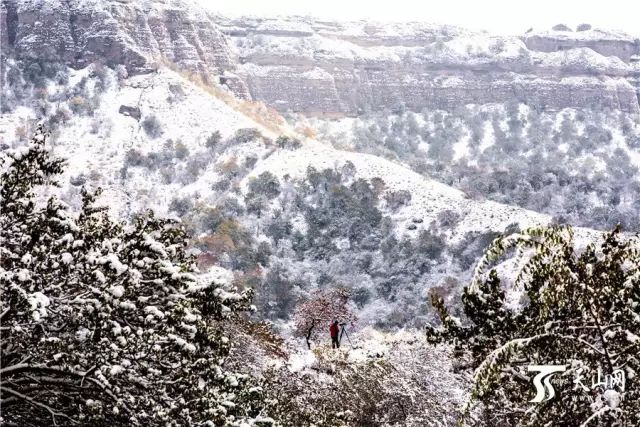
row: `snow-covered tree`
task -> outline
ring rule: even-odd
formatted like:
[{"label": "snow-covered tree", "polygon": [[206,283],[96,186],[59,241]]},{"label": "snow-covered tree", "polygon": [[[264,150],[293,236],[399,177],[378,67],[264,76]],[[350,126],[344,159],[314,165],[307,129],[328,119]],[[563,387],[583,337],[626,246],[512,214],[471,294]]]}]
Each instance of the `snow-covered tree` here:
[{"label": "snow-covered tree", "polygon": [[29,147],[3,154],[0,197],[1,359],[0,373],[1,423],[23,426],[62,425],[246,425],[268,423],[270,419],[262,417],[260,389],[250,386],[250,378],[225,371],[223,363],[232,343],[223,334],[221,322],[230,321],[242,311],[250,310],[251,291],[238,292],[224,287],[224,280],[199,275],[186,251],[186,236],[181,226],[174,221],[156,218],[151,211],[135,217],[131,223],[117,222],[109,218],[106,208],[95,206],[97,194],[83,191],[83,206],[77,216],[55,197],[45,198],[40,190],[56,183],[56,177],[63,171],[64,161],[52,156],[46,143],[47,135],[39,126]]},{"label": "snow-covered tree", "polygon": [[[637,379],[640,366],[640,244],[638,237],[626,236],[617,228],[578,252],[574,247],[573,232],[570,227],[533,228],[524,232],[495,240],[478,264],[474,281],[464,290],[463,301],[468,326],[452,317],[439,297],[435,296],[432,301],[440,315],[444,327],[429,330],[428,337],[437,342],[452,342],[475,370],[472,396],[463,414],[470,423],[517,426],[568,425],[574,426],[603,425],[611,426],[640,425],[640,384]],[[556,395],[539,403],[532,402],[536,391],[532,384],[534,373],[527,368],[532,365],[558,365],[567,370],[550,378]],[[486,274],[488,266],[514,254],[520,267],[509,297],[495,268]],[[513,295],[520,291],[521,304],[514,304]],[[483,404],[474,410],[473,403],[478,401]],[[606,378],[616,380],[603,383]]]},{"label": "snow-covered tree", "polygon": [[305,338],[308,347],[310,350],[312,339],[319,337],[321,333],[329,334],[329,327],[331,322],[337,320],[341,323],[353,324],[357,318],[351,309],[349,304],[350,292],[344,289],[333,288],[316,292],[307,300],[298,305],[294,313],[294,322],[296,334]]}]

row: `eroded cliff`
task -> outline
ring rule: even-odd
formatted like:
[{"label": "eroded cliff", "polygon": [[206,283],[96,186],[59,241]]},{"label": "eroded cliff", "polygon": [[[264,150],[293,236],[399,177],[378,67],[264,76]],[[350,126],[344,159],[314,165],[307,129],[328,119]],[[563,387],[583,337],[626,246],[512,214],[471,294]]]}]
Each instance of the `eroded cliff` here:
[{"label": "eroded cliff", "polygon": [[217,16],[193,3],[181,0],[152,0],[136,1],[114,0],[3,0],[0,12],[0,46],[5,55],[63,61],[74,67],[82,67],[94,61],[102,61],[110,66],[122,64],[133,74],[149,72],[156,63],[169,62],[186,71],[198,73],[211,81],[224,84],[239,97],[261,100],[280,110],[316,115],[342,116],[401,106],[415,110],[426,108],[452,109],[462,105],[518,101],[539,109],[558,109],[566,107],[604,107],[632,113],[639,113],[640,40],[624,34],[599,30],[530,32],[520,37],[503,37],[451,27],[418,23],[384,24],[357,22],[336,23],[304,18],[265,19],[248,17],[232,19]]}]

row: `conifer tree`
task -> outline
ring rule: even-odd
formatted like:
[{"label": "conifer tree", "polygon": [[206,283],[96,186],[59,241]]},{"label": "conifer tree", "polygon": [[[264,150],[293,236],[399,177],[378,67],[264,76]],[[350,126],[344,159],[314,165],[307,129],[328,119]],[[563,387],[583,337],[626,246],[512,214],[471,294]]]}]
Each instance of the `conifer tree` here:
[{"label": "conifer tree", "polygon": [[[431,296],[442,321],[440,329],[428,328],[428,338],[434,342],[447,342],[454,345],[460,357],[469,361],[474,371],[474,387],[462,420],[464,424],[511,426],[623,426],[640,425],[640,383],[637,375],[640,370],[640,247],[638,236],[626,236],[617,228],[580,251],[574,248],[573,231],[570,227],[533,228],[523,233],[496,239],[479,263],[473,282],[464,290],[463,301],[466,323],[452,317],[439,296]],[[559,365],[566,369],[550,379],[556,395],[539,403],[531,402],[537,392],[531,382],[535,373],[528,370],[529,365]],[[521,304],[517,305],[507,296],[496,268],[488,269],[511,257],[515,257],[516,265],[521,265],[511,292],[521,292]],[[625,378],[626,384],[597,385],[608,375],[615,379]]]},{"label": "conifer tree", "polygon": [[250,309],[251,291],[238,292],[227,288],[222,281],[202,279],[186,249],[186,234],[177,222],[156,217],[150,212],[139,215],[129,223],[113,221],[105,208],[96,205],[97,193],[83,191],[82,210],[77,216],[56,197],[45,198],[41,189],[54,185],[64,166],[63,160],[52,157],[46,142],[48,134],[39,126],[29,147],[3,154],[0,197],[0,279],[1,361],[0,372],[1,424],[26,426],[59,425],[246,425],[270,423],[269,419],[261,416],[261,389],[252,387],[248,377],[225,371],[223,363],[232,343],[223,334],[221,324]]}]

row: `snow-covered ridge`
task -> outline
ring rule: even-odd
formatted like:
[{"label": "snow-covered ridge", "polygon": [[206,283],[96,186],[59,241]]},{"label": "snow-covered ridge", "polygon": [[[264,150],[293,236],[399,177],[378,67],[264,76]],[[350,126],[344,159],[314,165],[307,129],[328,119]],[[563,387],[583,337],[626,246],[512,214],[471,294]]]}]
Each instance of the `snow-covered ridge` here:
[{"label": "snow-covered ridge", "polygon": [[[165,215],[171,200],[177,197],[192,197],[205,203],[214,203],[217,195],[212,186],[221,178],[223,164],[231,159],[239,163],[250,156],[257,155],[258,160],[243,182],[268,171],[279,177],[303,178],[310,165],[317,169],[338,168],[348,162],[353,163],[359,177],[366,179],[381,178],[389,191],[408,190],[413,194],[411,202],[393,215],[400,234],[407,231],[406,226],[417,220],[428,226],[442,211],[451,210],[460,215],[461,220],[454,229],[446,231],[454,242],[468,232],[504,231],[513,222],[525,227],[549,223],[549,216],[493,202],[472,200],[462,192],[423,176],[399,164],[372,155],[334,149],[313,139],[306,139],[298,150],[277,149],[274,145],[251,142],[232,146],[206,161],[197,175],[186,181],[180,177],[194,166],[177,160],[172,168],[173,180],[169,182],[159,173],[135,167],[123,179],[122,170],[129,151],[134,150],[143,154],[160,153],[169,145],[182,144],[191,155],[204,156],[205,141],[216,130],[224,138],[231,137],[238,129],[254,128],[273,141],[279,134],[255,121],[202,87],[189,81],[174,71],[162,69],[155,73],[132,77],[119,84],[113,79],[108,90],[102,94],[100,106],[91,117],[73,115],[54,140],[54,153],[68,159],[65,181],[82,175],[92,187],[104,187],[106,199],[116,212],[126,215],[151,206]],[[0,136],[5,143],[22,144],[15,136],[23,124],[35,118],[31,109],[21,108],[0,118]],[[147,117],[154,117],[160,126],[159,136],[153,137],[146,133],[143,124]],[[140,121],[121,112],[122,106],[140,109]],[[89,68],[71,73],[70,82],[89,75]],[[75,185],[67,185],[64,191],[74,194],[79,190]],[[293,133],[292,129],[283,124],[279,133]],[[179,99],[173,99],[176,91],[181,93]]]},{"label": "snow-covered ridge", "polygon": [[[437,233],[440,247],[456,247],[478,236],[491,236],[514,224],[522,228],[550,223],[550,216],[498,203],[471,198],[462,192],[413,171],[401,164],[373,155],[335,149],[316,140],[299,135],[300,146],[275,143],[280,134],[295,132],[285,124],[276,130],[261,125],[246,104],[230,102],[229,95],[188,79],[183,74],[163,68],[148,74],[119,79],[115,71],[102,68],[104,75],[99,104],[90,114],[80,109],[73,114],[68,113],[51,140],[55,154],[69,159],[62,188],[55,191],[66,201],[79,201],[80,186],[101,187],[105,190],[100,202],[109,205],[114,215],[127,216],[152,207],[159,215],[180,215],[187,220],[192,216],[204,215],[230,200],[239,207],[230,218],[260,244],[272,241],[267,229],[270,220],[285,210],[285,199],[302,193],[302,183],[310,166],[323,173],[326,168],[341,171],[351,162],[354,172],[345,185],[349,185],[359,178],[372,182],[376,179],[383,181],[376,206],[389,222],[385,232],[399,241],[416,241],[426,234]],[[398,304],[391,304],[380,295],[363,306],[359,316],[364,324],[373,324],[378,319],[390,319],[401,304],[408,304],[413,313],[425,314],[417,301],[425,301],[430,287],[435,286],[447,275],[454,275],[464,282],[467,270],[462,270],[447,257],[441,260],[429,259],[431,272],[409,287],[399,289]],[[25,143],[29,121],[36,119],[34,109],[18,108],[0,119],[0,142],[12,148]],[[266,204],[261,217],[249,212],[250,183],[265,172],[280,179],[281,195]],[[70,73],[69,88],[52,83],[47,86],[50,95],[79,86],[86,79],[84,96],[91,100],[97,89],[98,76],[92,67]],[[290,270],[300,275],[311,289],[318,286],[320,271],[334,267],[304,260]],[[200,243],[215,238],[216,225],[194,234],[194,243],[203,259],[215,251]],[[292,229],[305,233],[309,228],[304,215],[292,208],[288,213]],[[410,194],[410,200],[392,208],[385,196],[403,192]],[[258,129],[262,136],[239,137],[239,130]],[[338,248],[346,250],[350,240],[340,237],[331,242]],[[449,225],[439,225],[442,215],[452,215],[457,219]],[[375,283],[365,277],[357,284],[375,290]],[[62,110],[75,108],[69,99],[54,108]],[[221,279],[230,280],[227,273],[218,272]],[[285,255],[289,242],[282,238]],[[186,208],[178,214],[182,202]],[[291,260],[283,256],[279,260]]]},{"label": "snow-covered ridge", "polygon": [[455,241],[463,237],[467,232],[502,231],[511,224],[516,223],[523,228],[550,223],[549,216],[489,201],[475,201],[468,198],[463,192],[427,178],[402,166],[379,157],[366,154],[337,150],[309,139],[303,147],[295,151],[278,151],[257,165],[256,169],[247,177],[247,181],[265,171],[270,171],[280,177],[287,175],[293,178],[303,177],[310,165],[319,170],[330,168],[339,168],[347,162],[353,163],[360,177],[365,179],[382,178],[388,191],[409,190],[412,194],[411,202],[394,215],[399,234],[405,233],[408,225],[416,221],[429,224],[436,220],[438,214],[446,210],[452,210],[460,215],[461,220],[453,230],[444,230]]},{"label": "snow-covered ridge", "polygon": [[[561,46],[562,50],[587,48],[602,57],[598,61],[606,60],[610,55],[599,52],[598,43],[606,44],[618,42],[638,45],[635,50],[640,52],[637,38],[620,32],[595,29],[577,32],[548,31],[540,32],[529,32],[522,36],[505,36],[491,34],[485,31],[474,31],[456,27],[417,22],[401,23],[385,23],[361,21],[345,22],[334,22],[320,21],[307,17],[292,17],[266,18],[247,16],[231,19],[218,15],[214,18],[222,31],[234,38],[242,39],[257,36],[272,43],[255,44],[239,43],[239,53],[243,56],[248,57],[268,47],[273,56],[294,48],[306,56],[310,52],[335,51],[340,52],[348,49],[354,57],[373,55],[384,48],[423,48],[416,51],[431,57],[441,52],[432,52],[424,47],[437,43],[444,43],[445,50],[454,57],[465,59],[476,57],[486,57],[494,62],[500,57],[517,58],[524,51],[544,57],[546,52],[557,52],[553,49],[536,49],[534,44],[528,42],[537,37],[576,42],[575,46]],[[624,54],[619,58],[610,58],[614,62],[618,59],[628,60],[628,55]],[[555,61],[555,66],[563,66],[561,62]],[[590,42],[589,47],[581,42]]]},{"label": "snow-covered ridge", "polygon": [[[252,143],[230,148],[228,152],[211,159],[197,178],[191,183],[172,182],[164,184],[160,175],[133,168],[130,176],[123,180],[121,172],[128,150],[136,150],[144,154],[163,151],[166,141],[183,143],[192,154],[203,150],[206,138],[214,131],[219,131],[224,138],[231,136],[237,129],[255,128],[274,140],[278,135],[249,118],[195,84],[185,80],[177,73],[163,69],[156,73],[129,78],[120,88],[115,82],[102,96],[100,107],[92,117],[74,117],[55,139],[54,153],[68,158],[67,178],[94,175],[93,186],[103,186],[107,192],[105,197],[116,211],[125,214],[149,207],[165,213],[170,201],[177,196],[192,196],[203,201],[213,201],[214,192],[211,188],[221,175],[220,166],[226,159],[233,157],[240,160],[254,153],[266,155],[264,159],[258,161],[247,179],[269,170],[277,176],[303,177],[309,165],[319,169],[338,167],[348,161],[354,164],[359,176],[366,179],[382,178],[390,191],[405,189],[415,194],[411,204],[399,212],[397,219],[401,229],[415,218],[422,218],[427,225],[443,210],[452,209],[461,212],[463,220],[454,234],[460,235],[467,231],[502,230],[511,222],[518,222],[525,226],[549,222],[546,216],[491,202],[478,202],[470,200],[460,191],[428,179],[399,165],[372,155],[337,150],[308,138],[298,150],[277,150]],[[139,108],[142,120],[150,116],[155,117],[161,128],[161,136],[155,139],[147,135],[141,123],[134,118],[118,113],[122,105]],[[30,117],[35,118],[29,109],[19,109],[1,121],[0,135],[6,140],[11,140],[18,126]],[[183,94],[178,102],[166,102],[178,85]],[[187,172],[188,164],[176,164],[176,174]],[[291,132],[284,126],[281,132]],[[77,73],[87,74],[86,69]],[[68,190],[77,191],[72,185]]]},{"label": "snow-covered ridge", "polygon": [[525,37],[535,37],[533,36],[553,38],[560,40],[568,40],[584,42],[585,41],[614,41],[636,43],[639,39],[638,35],[634,35],[618,30],[595,28],[590,28],[586,30],[576,31],[565,31],[549,29],[545,30],[535,30],[526,33]]}]

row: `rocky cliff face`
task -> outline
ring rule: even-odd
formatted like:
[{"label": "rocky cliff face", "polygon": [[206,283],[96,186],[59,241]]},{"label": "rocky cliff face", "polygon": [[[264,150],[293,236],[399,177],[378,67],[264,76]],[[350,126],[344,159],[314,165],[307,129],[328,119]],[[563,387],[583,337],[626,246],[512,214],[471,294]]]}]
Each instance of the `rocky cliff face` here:
[{"label": "rocky cliff face", "polygon": [[630,61],[632,56],[640,53],[640,40],[636,38],[631,37],[627,34],[613,31],[604,31],[596,29],[589,29],[582,31],[563,31],[529,32],[522,38],[528,48],[534,51],[547,52],[552,52],[568,50],[578,48],[588,48],[604,56],[614,56],[619,58],[626,62]]},{"label": "rocky cliff face", "polygon": [[101,61],[110,66],[121,64],[132,74],[148,72],[155,62],[170,61],[180,68],[209,76],[232,72],[228,78],[235,86],[239,95],[247,95],[245,86],[236,82],[232,73],[236,63],[225,37],[204,11],[193,5],[177,0],[148,0],[138,1],[116,0],[3,0],[0,12],[0,47],[3,52],[13,52],[17,58],[34,57],[49,60],[63,61],[74,67],[82,67],[94,61]]},{"label": "rocky cliff face", "polygon": [[640,52],[640,43],[627,35],[599,31],[530,33],[522,37],[497,37],[449,27],[438,27],[421,24],[400,25],[356,23],[331,23],[302,19],[247,19],[227,20],[219,18],[218,24],[234,41],[239,53],[241,74],[247,82],[253,96],[284,110],[300,111],[309,114],[325,113],[354,115],[364,111],[404,105],[410,109],[437,108],[449,109],[469,103],[479,104],[517,100],[538,108],[601,106],[629,112],[639,112],[636,80],[640,67],[631,60]]},{"label": "rocky cliff face", "polygon": [[99,59],[111,66],[123,63],[131,73],[148,72],[155,61],[167,61],[225,84],[238,96],[262,100],[282,111],[293,111],[313,115],[344,116],[403,105],[410,109],[435,108],[451,109],[469,103],[479,104],[514,101],[524,102],[535,108],[557,109],[566,107],[601,106],[628,112],[640,112],[638,102],[640,41],[624,34],[596,30],[529,33],[521,37],[498,37],[451,27],[413,23],[407,24],[335,23],[304,18],[274,19],[242,18],[233,20],[213,15],[184,0],[3,0],[0,12],[0,48],[19,57],[36,57],[64,61],[77,68]]}]

